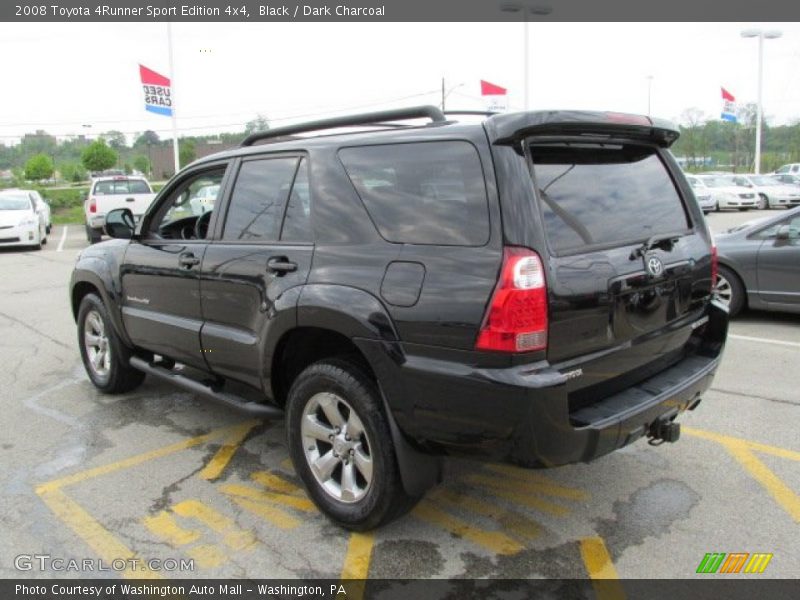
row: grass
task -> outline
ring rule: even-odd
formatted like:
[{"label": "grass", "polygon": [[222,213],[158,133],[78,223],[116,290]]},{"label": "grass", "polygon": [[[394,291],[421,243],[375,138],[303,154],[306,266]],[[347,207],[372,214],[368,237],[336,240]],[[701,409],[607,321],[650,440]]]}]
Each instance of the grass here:
[{"label": "grass", "polygon": [[81,205],[65,208],[53,209],[51,217],[52,223],[60,225],[69,224],[83,224],[85,220],[82,203]]}]

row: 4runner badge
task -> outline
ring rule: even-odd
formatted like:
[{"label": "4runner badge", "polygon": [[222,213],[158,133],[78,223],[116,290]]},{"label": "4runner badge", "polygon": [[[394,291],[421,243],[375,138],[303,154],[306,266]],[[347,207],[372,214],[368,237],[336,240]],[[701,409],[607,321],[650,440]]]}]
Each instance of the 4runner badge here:
[{"label": "4runner badge", "polygon": [[663,264],[660,259],[654,256],[645,257],[645,264],[647,272],[653,277],[657,277],[663,274],[664,269]]}]

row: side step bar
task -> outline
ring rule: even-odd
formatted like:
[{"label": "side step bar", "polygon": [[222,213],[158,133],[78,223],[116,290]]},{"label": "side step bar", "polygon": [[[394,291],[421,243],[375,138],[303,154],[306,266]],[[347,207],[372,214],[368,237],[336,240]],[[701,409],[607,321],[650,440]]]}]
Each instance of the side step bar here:
[{"label": "side step bar", "polygon": [[210,386],[194,380],[161,366],[134,356],[130,358],[130,366],[191,392],[250,415],[268,418],[283,418],[285,412],[276,406],[249,401],[235,395],[214,389]]}]

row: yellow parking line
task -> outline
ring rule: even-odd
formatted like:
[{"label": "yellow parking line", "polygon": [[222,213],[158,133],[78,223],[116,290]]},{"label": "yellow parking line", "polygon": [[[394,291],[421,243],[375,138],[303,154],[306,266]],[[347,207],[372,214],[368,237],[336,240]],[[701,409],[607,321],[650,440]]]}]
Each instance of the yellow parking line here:
[{"label": "yellow parking line", "polygon": [[570,511],[568,508],[540,498],[531,495],[531,491],[519,491],[521,485],[517,482],[502,481],[485,475],[472,474],[463,479],[468,482],[478,484],[488,487],[493,495],[509,500],[517,504],[530,507],[555,516],[566,516]]},{"label": "yellow parking line", "polygon": [[529,540],[538,537],[542,532],[542,526],[535,521],[520,513],[506,509],[496,503],[487,502],[470,497],[445,488],[439,488],[429,495],[430,499],[453,506],[458,506],[475,513],[495,519],[503,528],[514,533],[515,535]]},{"label": "yellow parking line", "polygon": [[302,489],[298,486],[289,482],[277,475],[264,471],[251,473],[251,479],[273,490],[287,494],[298,494],[302,493]]},{"label": "yellow parking line", "polygon": [[682,427],[682,431],[691,436],[707,439],[723,444],[729,443],[740,444],[744,444],[754,450],[795,461],[800,461],[800,452],[791,450],[785,448],[768,445],[758,442],[699,429],[688,427]]},{"label": "yellow parking line", "polygon": [[754,442],[744,439],[692,428],[686,428],[686,432],[690,435],[717,442],[725,448],[745,469],[755,479],[759,482],[776,501],[796,522],[800,522],[800,497],[791,489],[752,452],[757,451],[792,460],[800,460],[800,453],[786,449]]},{"label": "yellow parking line", "polygon": [[173,506],[171,511],[186,518],[195,519],[222,536],[225,544],[229,547],[236,550],[243,550],[250,547],[257,542],[252,532],[246,531],[239,528],[232,519],[224,515],[213,508],[197,500],[185,500]]},{"label": "yellow parking line", "polygon": [[231,499],[242,508],[283,529],[292,529],[298,527],[301,523],[298,519],[284,511],[276,507],[264,502],[255,501],[244,498],[236,497]]},{"label": "yellow parking line", "polygon": [[166,511],[160,511],[158,514],[145,517],[142,521],[146,528],[156,535],[165,539],[174,547],[189,544],[196,541],[200,538],[200,533],[195,530],[188,530],[181,527],[170,513]]},{"label": "yellow parking line", "polygon": [[347,586],[347,597],[351,600],[359,600],[363,599],[365,585],[368,574],[374,542],[374,535],[370,533],[351,533],[340,579],[345,580],[355,580]]},{"label": "yellow parking line", "polygon": [[589,537],[580,539],[580,552],[588,574],[591,579],[598,600],[621,600],[626,597],[619,581],[618,575],[602,538],[598,537]]},{"label": "yellow parking line", "polygon": [[[514,478],[531,491],[564,498],[576,500],[588,500],[589,494],[582,490],[561,485],[540,474],[524,470],[520,468],[504,465],[487,465],[487,469]],[[503,480],[498,480],[498,485],[503,485],[510,488],[519,489],[519,484]]]},{"label": "yellow parking line", "polygon": [[502,532],[484,530],[471,525],[435,506],[429,500],[424,500],[412,511],[413,515],[427,522],[440,527],[452,533],[487,549],[496,554],[509,555],[518,553],[523,549],[522,545]]},{"label": "yellow parking line", "polygon": [[[124,544],[115,537],[78,504],[67,496],[62,490],[55,488],[44,489],[40,488],[36,491],[42,499],[57,517],[68,526],[103,560],[108,564],[118,559],[126,560],[136,559],[136,554]],[[141,568],[134,571],[130,568],[121,573],[125,578],[133,578],[161,579],[163,577],[155,572]]]},{"label": "yellow parking line", "polygon": [[249,421],[235,428],[225,440],[224,444],[206,465],[198,474],[200,478],[209,481],[216,480],[224,470],[243,441],[252,430],[259,423],[256,421]]},{"label": "yellow parking line", "polygon": [[226,484],[220,488],[220,491],[226,494],[245,498],[250,500],[264,502],[271,502],[291,507],[306,512],[315,512],[316,508],[308,498],[296,496],[256,489],[248,486],[236,484]]},{"label": "yellow parking line", "polygon": [[[51,490],[60,488],[123,469],[128,468],[187,449],[230,434],[243,428],[246,424],[237,424],[237,425],[216,430],[206,434],[178,442],[174,444],[140,454],[118,461],[83,471],[55,480],[40,485],[36,490]],[[254,420],[249,422],[254,425],[260,421]]]}]

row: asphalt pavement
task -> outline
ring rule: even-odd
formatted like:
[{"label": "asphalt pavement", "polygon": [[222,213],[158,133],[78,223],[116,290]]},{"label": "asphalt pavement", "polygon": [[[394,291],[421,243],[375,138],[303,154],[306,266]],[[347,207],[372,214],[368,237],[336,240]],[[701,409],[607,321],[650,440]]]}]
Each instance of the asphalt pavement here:
[{"label": "asphalt pavement", "polygon": [[[86,245],[82,226],[55,226],[43,251],[0,250],[0,386],[2,397],[0,525],[0,577],[79,577],[81,572],[56,568],[70,563],[26,562],[24,557],[40,555],[114,565],[100,576],[139,576],[143,561],[155,577],[302,577],[693,578],[707,552],[772,554],[762,574],[725,575],[729,577],[799,577],[800,449],[797,427],[800,405],[800,316],[747,312],[732,322],[725,358],[713,386],[696,411],[682,416],[682,440],[655,448],[642,441],[591,463],[537,471],[448,459],[445,479],[409,515],[371,534],[350,534],[329,523],[308,500],[289,462],[282,422],[256,421],[150,379],[132,394],[103,396],[90,385],[81,365],[68,297],[68,279],[78,251]],[[752,212],[711,214],[709,223],[718,231],[758,215]]]}]

